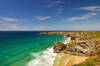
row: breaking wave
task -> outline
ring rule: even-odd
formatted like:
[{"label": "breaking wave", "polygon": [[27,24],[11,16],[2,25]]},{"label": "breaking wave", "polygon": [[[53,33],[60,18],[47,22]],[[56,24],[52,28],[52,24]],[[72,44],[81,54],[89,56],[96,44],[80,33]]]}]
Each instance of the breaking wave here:
[{"label": "breaking wave", "polygon": [[36,59],[30,61],[27,66],[53,66],[53,62],[56,56],[55,52],[54,54],[53,52],[53,48],[48,48],[47,50],[43,51],[43,55],[41,57],[40,53],[41,55],[41,52],[35,53],[31,53],[32,55],[36,57]]},{"label": "breaking wave", "polygon": [[[47,48],[47,49],[41,52],[35,53],[29,53],[32,55],[35,57],[36,57],[36,58],[30,61],[27,65],[28,66],[53,66],[53,62],[56,56],[56,53],[53,52],[53,47],[49,48]],[[63,41],[64,44],[68,42],[69,41],[65,39],[67,38],[63,37],[65,38]],[[42,54],[42,55],[41,56],[41,54]]]}]

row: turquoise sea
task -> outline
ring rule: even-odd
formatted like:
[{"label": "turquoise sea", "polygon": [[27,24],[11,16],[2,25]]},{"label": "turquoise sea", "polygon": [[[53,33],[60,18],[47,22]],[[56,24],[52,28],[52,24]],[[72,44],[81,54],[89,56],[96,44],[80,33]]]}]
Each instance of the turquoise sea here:
[{"label": "turquoise sea", "polygon": [[[44,55],[43,54],[48,53],[49,54],[49,52],[52,52],[52,51],[50,51],[48,52],[48,51],[45,50],[48,50],[48,48],[51,48],[52,49],[51,47],[53,46],[56,41],[64,42],[65,39],[63,35],[42,35],[42,34],[40,34],[40,32],[35,32],[35,31],[2,31],[0,32],[0,66],[27,66],[31,64],[28,64],[29,62],[33,60],[33,63],[31,62],[33,64],[32,66],[39,66],[39,65],[34,64],[37,63],[37,64],[40,63],[42,60],[44,60],[44,58],[43,59],[41,59],[41,61],[39,60],[41,58],[44,57]],[[47,59],[49,58],[50,59],[51,57],[46,57],[46,56],[49,56],[49,55],[47,55],[45,56]],[[48,63],[45,62],[45,64],[47,64],[49,66]],[[40,65],[40,66],[43,66],[43,65]],[[50,56],[52,56],[52,55],[50,55]],[[46,52],[44,53],[44,52]],[[36,61],[34,62],[34,61]],[[51,54],[51,53],[50,53]],[[50,62],[50,61],[49,61]],[[42,64],[42,63],[41,63]]]}]

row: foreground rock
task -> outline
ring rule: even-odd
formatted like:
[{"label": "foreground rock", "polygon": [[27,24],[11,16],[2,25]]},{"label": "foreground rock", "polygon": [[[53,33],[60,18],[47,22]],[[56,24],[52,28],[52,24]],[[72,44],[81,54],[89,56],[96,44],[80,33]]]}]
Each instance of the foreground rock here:
[{"label": "foreground rock", "polygon": [[90,45],[89,45],[84,42],[78,43],[77,42],[76,47],[74,47],[70,44],[64,45],[63,43],[57,42],[56,41],[54,48],[54,52],[57,53],[61,53],[61,52],[74,55],[85,56],[90,56],[91,54],[92,49]]},{"label": "foreground rock", "polygon": [[59,53],[63,50],[66,49],[66,45],[64,45],[64,44],[60,42],[56,42],[54,46],[54,53]]}]

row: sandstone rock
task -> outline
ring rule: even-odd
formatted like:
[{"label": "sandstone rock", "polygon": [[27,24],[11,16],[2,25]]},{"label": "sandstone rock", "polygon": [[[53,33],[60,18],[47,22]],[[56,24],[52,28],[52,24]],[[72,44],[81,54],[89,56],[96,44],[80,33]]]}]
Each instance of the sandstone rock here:
[{"label": "sandstone rock", "polygon": [[[75,55],[88,56],[94,56],[95,54],[100,55],[100,38],[99,40],[95,39],[97,36],[95,33],[83,32],[63,32],[66,34],[63,34],[68,36],[69,34],[71,36],[71,40],[69,44],[65,45],[64,44],[60,42],[56,42],[54,46],[54,52],[56,53],[60,53],[61,52],[70,54]],[[97,49],[99,50],[96,50]],[[97,51],[94,51],[95,50]]]},{"label": "sandstone rock", "polygon": [[100,49],[100,44],[97,44],[96,47],[98,49]]},{"label": "sandstone rock", "polygon": [[66,48],[66,44],[65,46],[64,44],[60,42],[56,42],[54,46],[54,53],[58,53],[65,49]]}]

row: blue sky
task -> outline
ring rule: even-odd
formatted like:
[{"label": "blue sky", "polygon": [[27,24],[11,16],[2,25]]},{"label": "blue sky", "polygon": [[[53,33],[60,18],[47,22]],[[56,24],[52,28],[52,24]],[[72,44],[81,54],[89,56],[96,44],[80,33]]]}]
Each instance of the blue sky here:
[{"label": "blue sky", "polygon": [[100,1],[98,0],[0,0],[0,31],[47,31],[65,31],[70,30],[74,31],[79,30],[100,30]]}]

